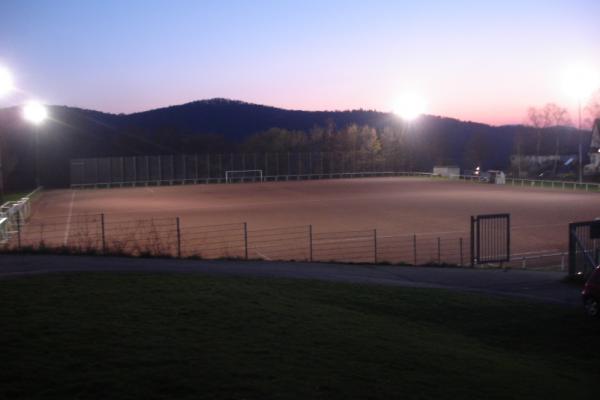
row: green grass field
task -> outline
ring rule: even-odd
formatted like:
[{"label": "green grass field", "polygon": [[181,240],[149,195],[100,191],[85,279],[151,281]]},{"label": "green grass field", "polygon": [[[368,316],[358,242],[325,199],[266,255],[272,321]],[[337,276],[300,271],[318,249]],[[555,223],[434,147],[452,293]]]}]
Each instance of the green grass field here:
[{"label": "green grass field", "polygon": [[447,398],[498,399],[513,398],[595,398],[600,380],[599,323],[585,319],[580,310],[429,289],[413,289],[268,279],[216,278],[197,275],[110,273],[79,273],[0,280],[1,355],[0,398],[68,399],[81,398],[108,399],[269,399],[384,399],[397,398],[442,399]]},{"label": "green grass field", "polygon": [[3,200],[6,201],[14,201],[19,200],[29,194],[29,192],[14,192],[12,193],[8,193],[4,195]]},{"label": "green grass field", "polygon": [[8,193],[4,195],[3,200],[6,201],[13,201],[21,199],[22,197],[27,195],[27,193],[23,192],[19,192],[17,193]]}]

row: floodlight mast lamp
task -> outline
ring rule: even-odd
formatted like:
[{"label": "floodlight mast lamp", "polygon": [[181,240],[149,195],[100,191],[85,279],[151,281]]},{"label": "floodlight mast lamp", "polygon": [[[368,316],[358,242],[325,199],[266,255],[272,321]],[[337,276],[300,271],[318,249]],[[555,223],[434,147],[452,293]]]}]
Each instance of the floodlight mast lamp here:
[{"label": "floodlight mast lamp", "polygon": [[582,102],[591,95],[592,91],[600,84],[600,80],[597,71],[594,70],[582,64],[578,64],[571,67],[566,76],[565,83],[565,89],[577,100],[578,120],[578,178],[580,184],[583,180],[583,168],[582,123]]},{"label": "floodlight mast lamp", "polygon": [[[0,98],[1,98],[11,93],[14,89],[14,85],[13,81],[12,76],[8,69],[0,65]],[[2,166],[2,149],[0,145],[0,204],[4,202],[4,178]]]},{"label": "floodlight mast lamp", "polygon": [[39,165],[39,134],[40,128],[43,123],[48,117],[48,113],[46,107],[38,101],[32,101],[23,106],[23,118],[34,126],[34,162],[35,184],[36,188],[40,186]]},{"label": "floodlight mast lamp", "polygon": [[579,98],[578,101],[578,157],[578,180],[581,184],[583,180],[583,153],[582,148],[581,115],[581,98]]},{"label": "floodlight mast lamp", "polygon": [[[403,131],[404,134],[408,135],[411,129],[411,125],[424,113],[427,107],[425,99],[419,93],[407,92],[397,98],[393,112],[396,115],[401,119]],[[412,173],[414,167],[414,157],[413,155],[414,151],[409,151],[409,168]],[[414,137],[412,140],[409,136],[409,146],[416,146]]]},{"label": "floodlight mast lamp", "polygon": [[14,85],[11,73],[4,67],[0,66],[0,97],[7,95],[14,90]]}]

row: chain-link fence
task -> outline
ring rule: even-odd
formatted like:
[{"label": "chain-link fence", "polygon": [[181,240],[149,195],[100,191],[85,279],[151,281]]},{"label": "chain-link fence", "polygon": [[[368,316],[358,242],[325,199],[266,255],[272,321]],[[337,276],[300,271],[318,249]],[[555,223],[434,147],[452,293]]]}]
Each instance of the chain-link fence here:
[{"label": "chain-link fence", "polygon": [[275,180],[293,177],[320,177],[344,174],[362,173],[369,174],[404,171],[408,168],[396,157],[389,157],[379,154],[363,152],[342,153],[338,152],[310,152],[306,153],[247,153],[176,155],[162,155],[81,159],[71,160],[70,169],[71,187],[140,185],[153,184],[208,183],[225,182],[227,171],[260,170],[264,180]]}]

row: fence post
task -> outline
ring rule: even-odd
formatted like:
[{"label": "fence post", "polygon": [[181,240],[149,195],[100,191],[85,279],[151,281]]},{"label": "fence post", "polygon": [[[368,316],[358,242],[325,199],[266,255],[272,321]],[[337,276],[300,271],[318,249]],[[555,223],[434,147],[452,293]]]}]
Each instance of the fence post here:
[{"label": "fence post", "polygon": [[576,256],[576,240],[575,242],[576,226],[572,222],[569,226],[569,245],[568,243],[569,249],[568,276],[574,276],[576,273],[576,265],[577,261]]},{"label": "fence post", "polygon": [[438,256],[438,264],[441,264],[441,241],[440,237],[437,238]]},{"label": "fence post", "polygon": [[145,160],[146,174],[146,183],[144,184],[148,185],[148,181],[150,181],[150,174],[149,157],[147,156],[145,156]]},{"label": "fence post", "polygon": [[263,162],[264,168],[264,174],[265,176],[269,176],[268,159],[268,152],[264,154],[264,164]]},{"label": "fence post", "polygon": [[312,262],[313,260],[313,240],[312,229],[312,225],[309,225],[309,261]]},{"label": "fence post", "polygon": [[248,239],[247,228],[247,224],[245,221],[243,225],[244,233],[244,238],[245,254],[245,258],[247,261],[248,257]]},{"label": "fence post", "polygon": [[415,233],[413,236],[413,247],[414,263],[415,267],[417,264],[417,237]]},{"label": "fence post", "polygon": [[207,154],[206,157],[206,164],[207,162],[206,169],[206,177],[207,181],[205,182],[210,182],[208,181],[211,177],[211,167],[210,158],[210,154]]},{"label": "fence post", "polygon": [[121,181],[121,185],[122,187],[122,183],[125,181],[124,164],[124,158],[122,157],[120,157],[120,167]]},{"label": "fence post", "polygon": [[158,183],[159,187],[162,183],[162,158],[159,154],[158,156]]},{"label": "fence post", "polygon": [[475,226],[477,219],[473,216],[471,216],[470,227],[470,266],[473,268],[475,265]]},{"label": "fence post", "polygon": [[463,237],[459,238],[459,243],[460,261],[460,266],[463,266],[463,238],[461,238]]},{"label": "fence post", "polygon": [[178,217],[176,217],[176,221],[177,239],[177,258],[181,258],[181,239],[180,222],[180,218]]},{"label": "fence post", "polygon": [[171,168],[170,173],[170,180],[169,184],[173,184],[173,182],[176,178],[175,174],[175,170],[174,155],[171,155],[170,158],[170,164]]},{"label": "fence post", "polygon": [[106,253],[106,248],[105,229],[105,222],[104,213],[102,213],[100,214],[101,220],[101,232],[102,248],[102,252],[105,253]]},{"label": "fence post", "polygon": [[323,154],[323,152],[320,152],[320,174],[323,175],[324,171]]},{"label": "fence post", "polygon": [[375,229],[373,230],[374,248],[374,262],[376,265],[378,261],[377,246],[377,230]]},{"label": "fence post", "polygon": [[20,216],[19,212],[16,213],[17,219],[16,217],[17,223],[17,246],[19,250],[21,247],[21,225]]}]

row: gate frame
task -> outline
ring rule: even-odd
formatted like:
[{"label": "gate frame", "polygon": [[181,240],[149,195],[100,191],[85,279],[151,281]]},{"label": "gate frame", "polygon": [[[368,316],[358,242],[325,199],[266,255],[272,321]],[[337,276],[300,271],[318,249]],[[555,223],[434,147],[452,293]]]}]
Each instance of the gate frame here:
[{"label": "gate frame", "polygon": [[[568,229],[569,239],[568,244],[569,242],[568,275],[571,276],[575,276],[577,273],[577,243],[579,239],[576,234],[577,227],[589,226],[591,231],[592,226],[600,224],[600,220],[591,220],[589,221],[583,221],[570,223]],[[589,263],[593,266],[597,266],[595,260],[591,258],[589,254],[584,250],[584,255],[588,263]]]},{"label": "gate frame", "polygon": [[[496,214],[486,214],[474,216],[471,216],[470,233],[470,249],[471,267],[482,264],[510,262],[510,213],[498,213]],[[506,219],[506,257],[493,259],[486,259],[484,263],[480,262],[481,254],[480,249],[481,239],[480,220],[487,220],[490,219]]]}]

